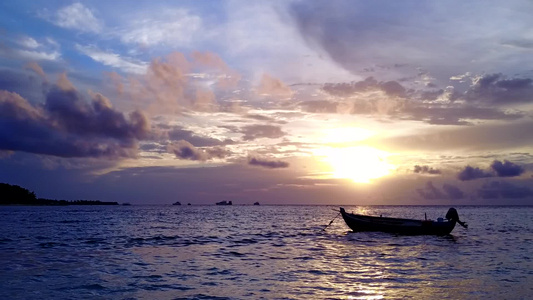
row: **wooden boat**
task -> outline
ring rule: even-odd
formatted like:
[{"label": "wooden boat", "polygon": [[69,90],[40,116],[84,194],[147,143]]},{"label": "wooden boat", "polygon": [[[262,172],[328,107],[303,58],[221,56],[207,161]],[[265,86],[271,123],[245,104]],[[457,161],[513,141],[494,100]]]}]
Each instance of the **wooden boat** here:
[{"label": "wooden boat", "polygon": [[436,221],[430,220],[421,220],[371,216],[349,213],[347,213],[341,206],[340,213],[346,223],[352,230],[357,232],[362,231],[375,231],[393,233],[405,235],[446,235],[451,233],[457,223],[466,228],[467,228],[467,224],[459,220],[458,214],[455,208],[450,208],[446,215],[446,220],[440,218]]}]

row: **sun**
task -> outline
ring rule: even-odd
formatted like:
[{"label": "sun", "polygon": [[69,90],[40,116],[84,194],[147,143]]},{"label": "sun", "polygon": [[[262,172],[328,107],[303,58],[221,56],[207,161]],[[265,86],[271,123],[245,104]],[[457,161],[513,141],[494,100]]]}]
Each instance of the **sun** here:
[{"label": "sun", "polygon": [[369,183],[373,180],[388,175],[395,169],[394,165],[387,162],[387,158],[390,154],[384,151],[368,146],[358,146],[356,147],[336,148],[330,147],[322,148],[315,150],[315,155],[319,156],[323,162],[327,163],[331,168],[331,176],[334,178],[341,178],[350,179],[354,182],[359,183]]}]

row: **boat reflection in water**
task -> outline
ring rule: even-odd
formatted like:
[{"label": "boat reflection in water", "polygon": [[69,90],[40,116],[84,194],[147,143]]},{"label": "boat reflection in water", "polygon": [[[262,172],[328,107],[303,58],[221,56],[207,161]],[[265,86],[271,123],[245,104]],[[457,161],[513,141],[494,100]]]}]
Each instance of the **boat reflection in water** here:
[{"label": "boat reflection in water", "polygon": [[450,208],[446,215],[446,220],[439,218],[435,221],[431,220],[420,220],[371,216],[349,213],[347,213],[341,206],[340,213],[348,226],[354,231],[373,231],[393,233],[408,235],[446,235],[451,233],[457,222],[466,229],[467,227],[466,223],[460,221],[456,208]]}]

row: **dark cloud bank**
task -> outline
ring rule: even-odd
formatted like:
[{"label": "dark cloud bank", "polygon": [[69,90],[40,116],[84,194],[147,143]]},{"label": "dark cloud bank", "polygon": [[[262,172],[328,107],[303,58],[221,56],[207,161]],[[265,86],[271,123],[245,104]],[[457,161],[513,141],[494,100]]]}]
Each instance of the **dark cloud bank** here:
[{"label": "dark cloud bank", "polygon": [[134,111],[126,115],[112,108],[109,100],[100,94],[91,94],[89,99],[85,99],[72,85],[63,74],[57,84],[52,86],[45,94],[45,101],[43,105],[34,105],[16,93],[5,91],[0,91],[0,150],[19,151],[63,157],[134,157],[137,153],[137,141],[146,138],[150,131],[150,125],[147,117],[140,111]]},{"label": "dark cloud bank", "polygon": [[423,198],[427,200],[449,199],[453,200],[464,199],[464,194],[462,190],[455,186],[450,184],[444,184],[441,190],[434,186],[434,185],[431,181],[427,181],[425,186],[421,189],[417,189],[417,193]]},{"label": "dark cloud bank", "polygon": [[490,166],[490,170],[483,170],[477,167],[467,166],[461,171],[458,173],[457,178],[462,181],[474,180],[475,179],[493,177],[514,177],[519,176],[525,172],[524,168],[507,160],[505,160],[502,162],[498,160],[494,160]]},{"label": "dark cloud bank", "polygon": [[527,187],[522,186],[518,186],[508,182],[500,181],[493,181],[484,184],[478,191],[478,196],[483,199],[496,199],[501,198],[514,199],[518,199],[530,197],[533,197],[533,190]]}]

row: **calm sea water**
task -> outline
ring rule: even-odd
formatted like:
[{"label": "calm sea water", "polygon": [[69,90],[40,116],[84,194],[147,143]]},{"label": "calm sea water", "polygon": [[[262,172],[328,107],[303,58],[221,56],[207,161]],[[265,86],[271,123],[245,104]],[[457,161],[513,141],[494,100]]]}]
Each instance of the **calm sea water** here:
[{"label": "calm sea water", "polygon": [[[399,236],[382,233],[352,233],[340,217],[324,231],[324,226],[335,217],[338,207],[310,206],[135,206],[94,207],[0,207],[0,299],[393,299],[402,298],[425,299],[529,299],[533,298],[533,207],[457,207],[461,219],[470,223],[468,231],[457,225],[451,236]],[[425,213],[432,219],[445,215],[447,207],[422,207],[375,206],[371,207],[346,207],[347,211],[387,216],[423,218]]]}]

